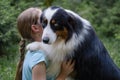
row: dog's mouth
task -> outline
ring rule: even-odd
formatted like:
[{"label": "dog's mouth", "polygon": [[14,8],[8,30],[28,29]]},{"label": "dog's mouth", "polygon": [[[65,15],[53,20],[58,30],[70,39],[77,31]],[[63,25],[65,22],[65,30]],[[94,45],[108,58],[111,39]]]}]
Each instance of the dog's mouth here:
[{"label": "dog's mouth", "polygon": [[57,43],[63,40],[64,40],[62,36],[58,35],[57,36],[55,43]]},{"label": "dog's mouth", "polygon": [[56,43],[62,40],[63,39],[61,35],[57,35],[56,39],[54,40],[56,41],[51,42],[50,38],[49,37],[45,37],[42,39],[43,43],[51,45],[49,44],[53,44]]},{"label": "dog's mouth", "polygon": [[58,34],[56,40],[60,39],[62,37],[59,35]]},{"label": "dog's mouth", "polygon": [[62,36],[61,35],[57,35],[56,41],[63,39],[62,38]]}]

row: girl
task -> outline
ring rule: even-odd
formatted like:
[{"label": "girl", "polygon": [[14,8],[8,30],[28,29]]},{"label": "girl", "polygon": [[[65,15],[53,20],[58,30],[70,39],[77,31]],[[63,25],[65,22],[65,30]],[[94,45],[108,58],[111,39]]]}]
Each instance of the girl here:
[{"label": "girl", "polygon": [[[26,54],[25,53],[25,43],[26,41],[30,42],[35,41],[41,41],[42,31],[43,31],[39,20],[41,13],[42,13],[40,9],[36,8],[30,8],[24,11],[18,16],[17,23],[17,27],[20,34],[22,38],[20,42],[20,52],[21,54],[19,63],[17,69],[15,80],[46,80],[46,70],[47,60],[45,58],[44,52],[42,50],[34,51],[27,51]],[[65,79],[73,70],[74,63],[70,60],[71,61],[63,62],[63,64],[61,66],[61,70],[59,74],[56,78],[56,80],[65,80]],[[24,54],[25,55],[25,59],[24,56]]]}]

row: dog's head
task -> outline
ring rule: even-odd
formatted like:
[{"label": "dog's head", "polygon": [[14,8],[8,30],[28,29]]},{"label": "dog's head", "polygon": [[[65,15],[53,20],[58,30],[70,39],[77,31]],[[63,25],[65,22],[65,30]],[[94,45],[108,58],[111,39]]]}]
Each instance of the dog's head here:
[{"label": "dog's head", "polygon": [[[89,22],[88,22],[84,19],[80,17],[80,16],[73,12],[69,10],[61,8],[62,7],[57,7],[54,6],[50,7],[43,11],[43,12],[40,19],[43,29],[44,29],[42,37],[43,42],[47,44],[51,44],[57,42],[62,41],[66,42],[71,39],[72,36],[74,34],[72,33],[81,34],[83,37],[85,33],[86,34],[87,31],[86,31],[89,25]],[[82,37],[80,36],[79,36],[80,38]],[[87,28],[86,26],[87,24]]]},{"label": "dog's head", "polygon": [[72,34],[70,33],[72,33],[72,29],[69,28],[74,28],[71,26],[75,24],[74,23],[72,16],[69,14],[63,9],[59,7],[49,7],[48,9],[44,10],[42,15],[41,16],[41,23],[44,30],[43,33],[42,39],[44,43],[51,44],[57,41],[64,40],[65,40],[65,41],[69,39]]}]

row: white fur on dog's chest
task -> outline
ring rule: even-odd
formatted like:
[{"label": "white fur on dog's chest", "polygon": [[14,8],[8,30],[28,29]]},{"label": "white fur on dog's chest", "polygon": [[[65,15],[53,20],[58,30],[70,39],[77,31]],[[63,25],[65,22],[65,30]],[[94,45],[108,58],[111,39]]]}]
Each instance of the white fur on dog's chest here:
[{"label": "white fur on dog's chest", "polygon": [[[61,42],[58,44],[49,45],[45,46],[44,44],[44,47],[46,51],[47,58],[50,60],[47,60],[51,62],[50,63],[48,62],[49,63],[48,66],[47,71],[47,75],[52,76],[56,76],[56,78],[59,73],[60,73],[61,67],[62,62],[65,60],[67,54],[71,54],[73,50],[74,49],[72,45],[70,47],[70,44],[66,44],[66,46],[64,42]],[[73,79],[69,77],[67,78],[65,79],[67,80],[73,80]]]},{"label": "white fur on dog's chest", "polygon": [[66,45],[64,41],[61,41],[61,42],[50,45],[43,44],[44,49],[46,52],[47,57],[54,63],[54,62],[57,63],[55,62],[60,62],[64,60],[67,54],[68,55],[72,55],[70,54],[74,51],[72,50],[76,47],[73,45],[72,44],[74,43],[68,42]]},{"label": "white fur on dog's chest", "polygon": [[60,69],[61,63],[62,62],[56,63],[50,62],[50,64],[48,64],[47,71],[47,75],[52,76],[57,76],[60,71],[61,67]]}]

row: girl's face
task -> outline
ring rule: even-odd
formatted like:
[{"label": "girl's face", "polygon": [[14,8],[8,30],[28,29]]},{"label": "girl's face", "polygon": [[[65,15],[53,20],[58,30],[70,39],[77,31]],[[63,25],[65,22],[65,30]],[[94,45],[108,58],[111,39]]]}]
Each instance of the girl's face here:
[{"label": "girl's face", "polygon": [[[42,32],[43,34],[43,29],[40,22],[40,15],[37,22],[37,24],[33,24],[31,27],[31,31],[32,29],[31,34],[31,35],[33,39],[39,41],[40,40],[41,42]],[[41,13],[41,12],[40,11],[40,13]]]}]

